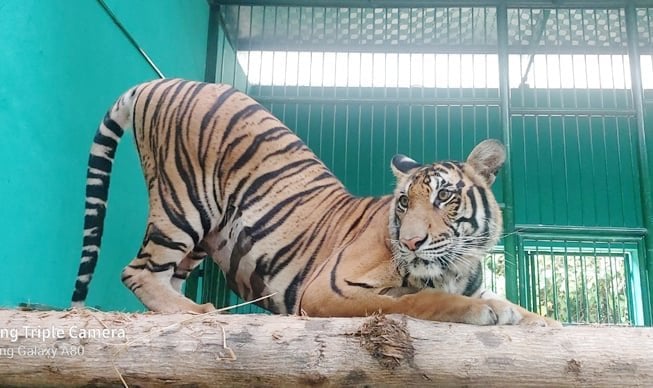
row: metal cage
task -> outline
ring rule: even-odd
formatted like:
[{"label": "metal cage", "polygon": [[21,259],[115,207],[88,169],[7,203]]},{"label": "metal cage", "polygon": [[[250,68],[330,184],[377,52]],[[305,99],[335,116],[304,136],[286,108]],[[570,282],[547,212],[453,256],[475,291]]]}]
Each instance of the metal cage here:
[{"label": "metal cage", "polygon": [[[206,80],[233,84],[265,105],[306,142],[355,195],[378,195],[391,192],[394,181],[388,167],[392,154],[403,153],[425,162],[465,156],[480,139],[491,137],[503,140],[510,156],[494,188],[503,209],[505,234],[500,246],[486,261],[486,286],[533,310],[569,323],[652,325],[650,285],[653,279],[652,205],[650,175],[651,142],[646,139],[653,128],[653,7],[645,2],[585,1],[474,1],[463,7],[452,1],[212,1],[207,52]],[[187,294],[223,306],[237,302],[214,265],[208,262],[188,283]]]}]

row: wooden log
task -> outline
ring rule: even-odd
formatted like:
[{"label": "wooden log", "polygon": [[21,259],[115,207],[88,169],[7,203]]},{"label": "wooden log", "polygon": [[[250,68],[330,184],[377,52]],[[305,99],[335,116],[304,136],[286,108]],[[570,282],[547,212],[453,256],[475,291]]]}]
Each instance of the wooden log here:
[{"label": "wooden log", "polygon": [[261,315],[124,314],[87,311],[37,312],[2,310],[0,314],[0,386],[36,386],[123,385],[148,387],[168,384],[202,386],[348,386],[377,385],[500,386],[653,386],[653,328],[567,327],[560,329],[525,327],[487,327],[429,322],[396,315],[365,318],[338,318],[326,319]]}]

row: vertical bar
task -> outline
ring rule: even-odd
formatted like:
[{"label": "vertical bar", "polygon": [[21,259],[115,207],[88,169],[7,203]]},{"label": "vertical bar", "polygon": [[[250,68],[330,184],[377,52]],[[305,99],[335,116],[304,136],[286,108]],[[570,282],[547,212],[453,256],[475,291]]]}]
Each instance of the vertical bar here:
[{"label": "vertical bar", "polygon": [[[637,31],[637,21],[635,5],[630,1],[625,8],[626,23],[628,43],[628,50],[631,78],[631,89],[636,116],[636,122],[638,135],[637,139],[638,143],[637,151],[641,196],[643,203],[642,209],[644,225],[648,232],[644,238],[645,242],[645,250],[643,260],[647,267],[648,271],[648,285],[653,284],[653,232],[653,192],[651,189],[651,178],[647,150],[647,145],[646,132],[644,124],[644,115],[643,94]],[[653,320],[649,311],[649,315],[645,317],[647,326],[651,324]],[[653,297],[650,290],[643,290],[649,292],[649,296]]]},{"label": "vertical bar", "polygon": [[553,250],[553,245],[554,241],[550,239],[549,244],[549,251],[552,277],[551,281],[552,289],[552,298],[554,313],[554,317],[556,320],[559,319],[559,307],[557,291],[558,291],[556,271],[556,257]]},{"label": "vertical bar", "polygon": [[622,243],[622,247],[624,266],[625,287],[626,299],[626,303],[628,318],[628,323],[633,326],[637,324],[636,309],[635,305],[638,300],[634,297],[634,293],[639,291],[633,288],[634,284],[634,278],[633,269],[631,263],[633,258],[630,252],[626,252],[625,244]]},{"label": "vertical bar", "polygon": [[206,59],[204,77],[204,81],[213,83],[216,82],[216,78],[218,55],[217,51],[218,49],[219,23],[219,4],[212,2],[209,3],[209,14],[207,38]]},{"label": "vertical bar", "polygon": [[565,299],[567,312],[566,317],[567,323],[571,323],[571,306],[570,299],[569,276],[569,272],[568,249],[568,245],[565,241],[564,247],[563,260],[565,276],[564,280],[565,284]]},{"label": "vertical bar", "polygon": [[[238,88],[236,83],[237,77],[236,78],[238,65],[238,61],[239,37],[237,33],[233,42],[233,61],[232,72],[233,70],[231,85]],[[237,13],[236,17],[237,23],[237,31],[239,31],[241,18],[241,9],[244,7],[239,5],[237,9]],[[224,34],[225,38],[225,45],[229,43],[229,39],[226,38],[227,34],[226,30]],[[248,83],[248,73],[244,75],[245,77],[245,82]],[[248,51],[248,68],[249,66],[250,59],[249,57],[250,53]],[[253,11],[250,6],[250,12]],[[245,72],[245,69],[242,70]]]},{"label": "vertical bar", "polygon": [[579,259],[581,263],[581,268],[580,272],[581,276],[581,285],[583,301],[584,313],[584,321],[588,323],[590,322],[590,318],[589,305],[590,302],[589,297],[587,290],[587,257],[588,256],[579,251]]},{"label": "vertical bar", "polygon": [[596,288],[595,292],[596,296],[597,321],[597,323],[602,323],[601,312],[601,305],[600,284],[600,280],[598,270],[599,265],[598,264],[597,257],[596,244],[593,244],[594,272],[594,277]]},{"label": "vertical bar", "polygon": [[520,304],[525,305],[526,300],[525,275],[519,283],[522,292],[518,293],[517,284],[517,274],[518,266],[516,253],[514,229],[514,210],[512,176],[511,159],[511,147],[512,143],[510,129],[509,77],[508,60],[508,31],[507,6],[503,3],[497,7],[497,29],[499,73],[499,92],[503,143],[506,148],[507,156],[503,171],[503,180],[504,206],[503,213],[506,273],[506,298],[514,302],[519,300]]},{"label": "vertical bar", "polygon": [[576,320],[572,321],[576,323],[581,321],[581,312],[583,296],[582,292],[579,288],[580,281],[579,283],[578,267],[581,262],[581,258],[577,255],[573,255],[572,259],[574,263],[574,279],[576,300],[575,307],[575,319]]},{"label": "vertical bar", "polygon": [[[269,66],[271,67],[272,75],[270,89],[274,89],[274,81],[273,83],[274,75],[274,63],[268,65],[264,64],[264,51],[262,46],[258,51],[260,52],[258,92],[259,96],[264,94],[263,81],[263,68]],[[263,5],[262,15],[261,32],[262,36],[266,36],[266,14],[267,6]],[[250,53],[251,51],[251,42],[253,39],[251,35],[251,23],[250,25],[250,35],[249,39],[250,43]],[[247,89],[251,94],[251,89],[248,80],[247,85]],[[261,39],[263,42],[264,38]]]}]

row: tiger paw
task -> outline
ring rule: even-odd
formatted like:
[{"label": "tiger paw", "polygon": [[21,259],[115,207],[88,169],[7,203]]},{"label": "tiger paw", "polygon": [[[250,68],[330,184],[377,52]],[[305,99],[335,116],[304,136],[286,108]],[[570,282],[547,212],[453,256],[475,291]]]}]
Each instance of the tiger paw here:
[{"label": "tiger paw", "polygon": [[519,325],[525,326],[538,327],[548,327],[561,328],[562,324],[555,320],[536,314],[530,312],[525,315],[519,323]]},{"label": "tiger paw", "polygon": [[486,300],[482,300],[472,306],[464,318],[463,322],[465,323],[479,325],[510,325],[519,323],[522,319],[521,313],[510,303],[502,300],[494,299],[490,299]]}]

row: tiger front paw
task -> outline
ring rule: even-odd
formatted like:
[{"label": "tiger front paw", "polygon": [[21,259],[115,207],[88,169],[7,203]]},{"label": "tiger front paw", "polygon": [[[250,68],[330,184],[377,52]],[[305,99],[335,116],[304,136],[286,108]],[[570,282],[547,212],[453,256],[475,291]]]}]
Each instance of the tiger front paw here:
[{"label": "tiger front paw", "polygon": [[513,305],[506,301],[495,299],[488,299],[484,300],[480,300],[471,307],[463,319],[464,323],[479,325],[510,325],[517,324],[521,321],[523,317],[519,310]]},{"label": "tiger front paw", "polygon": [[533,313],[529,312],[529,313],[525,315],[519,323],[520,325],[524,326],[547,327],[561,328],[562,324],[555,320]]}]

